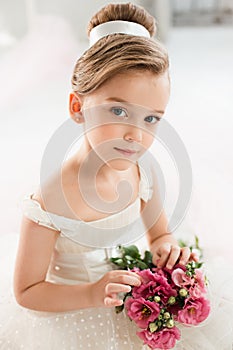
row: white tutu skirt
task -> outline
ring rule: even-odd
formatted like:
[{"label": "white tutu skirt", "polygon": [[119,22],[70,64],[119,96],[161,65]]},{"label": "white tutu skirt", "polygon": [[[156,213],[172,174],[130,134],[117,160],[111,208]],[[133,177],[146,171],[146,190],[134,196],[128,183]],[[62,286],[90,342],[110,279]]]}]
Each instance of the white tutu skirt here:
[{"label": "white tutu skirt", "polygon": [[[124,312],[116,314],[114,309],[99,308],[87,309],[72,312],[60,313],[39,312],[25,309],[16,304],[12,291],[12,278],[13,264],[16,252],[16,245],[15,236],[12,235],[12,242],[7,239],[7,247],[1,238],[1,269],[0,273],[1,279],[0,324],[0,350],[7,350],[75,350],[81,349],[110,350],[144,350],[149,349],[136,334],[137,329],[134,323],[130,321]],[[211,303],[211,313],[207,320],[198,326],[189,327],[181,326],[181,340],[177,342],[175,350],[232,350],[233,332],[233,273],[232,268],[219,258],[206,265],[207,272],[210,282],[209,286]],[[12,267],[9,266],[10,254],[12,258]],[[6,272],[6,261],[8,265],[8,276]]]},{"label": "white tutu skirt", "polygon": [[1,341],[0,350],[37,349],[53,350],[102,349],[133,349],[143,349],[141,340],[135,334],[134,324],[128,320],[124,313],[117,315],[114,310],[100,309],[86,309],[78,312],[58,313],[36,312],[20,308],[12,302],[11,305],[7,304],[3,307],[3,311],[6,317],[1,330]]}]

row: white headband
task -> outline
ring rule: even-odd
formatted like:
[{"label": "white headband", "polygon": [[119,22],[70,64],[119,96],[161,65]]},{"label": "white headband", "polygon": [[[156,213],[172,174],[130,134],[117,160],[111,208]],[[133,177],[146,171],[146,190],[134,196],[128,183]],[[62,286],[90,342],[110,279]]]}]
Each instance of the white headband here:
[{"label": "white headband", "polygon": [[150,39],[150,34],[149,32],[143,25],[133,22],[124,21],[120,20],[115,20],[117,21],[112,21],[103,23],[95,27],[90,31],[89,38],[90,42],[90,46],[94,45],[99,39],[108,35],[118,33],[145,37]]}]

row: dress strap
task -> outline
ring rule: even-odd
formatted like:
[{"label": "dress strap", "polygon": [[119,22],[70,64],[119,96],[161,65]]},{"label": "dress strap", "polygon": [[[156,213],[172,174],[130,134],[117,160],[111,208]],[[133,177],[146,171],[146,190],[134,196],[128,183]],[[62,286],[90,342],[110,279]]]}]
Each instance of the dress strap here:
[{"label": "dress strap", "polygon": [[145,171],[142,166],[138,163],[138,166],[140,174],[139,191],[139,197],[143,199],[146,202],[152,198],[153,192],[153,188],[149,181],[148,177],[145,172]]},{"label": "dress strap", "polygon": [[61,232],[59,228],[55,225],[49,213],[42,209],[40,203],[32,198],[33,194],[29,194],[31,195],[27,195],[23,198],[21,207],[24,215],[31,220],[35,222],[39,225],[46,227],[53,230]]}]

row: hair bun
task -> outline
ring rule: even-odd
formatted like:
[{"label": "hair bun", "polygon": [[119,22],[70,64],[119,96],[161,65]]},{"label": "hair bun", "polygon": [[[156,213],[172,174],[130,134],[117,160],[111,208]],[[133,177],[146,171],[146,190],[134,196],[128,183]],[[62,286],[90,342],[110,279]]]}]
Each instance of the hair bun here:
[{"label": "hair bun", "polygon": [[[129,3],[125,4],[110,4],[104,7],[92,17],[88,26],[88,34],[89,38],[92,29],[97,28],[91,34],[90,43],[94,43],[82,55],[78,60],[75,66],[72,78],[72,87],[74,91],[81,95],[86,95],[96,90],[107,81],[120,73],[132,71],[147,71],[158,76],[168,71],[169,65],[169,60],[167,51],[161,43],[155,38],[151,39],[155,33],[156,28],[155,23],[155,19],[142,7]],[[132,22],[132,27],[127,23],[122,23],[128,28],[122,33],[133,33],[133,35],[124,35],[118,32],[119,27],[115,30],[103,31],[103,33],[110,32],[114,35],[114,40],[111,34],[101,36],[101,25],[98,29],[99,25],[105,24],[104,29],[108,26],[113,27],[112,21],[123,21]],[[142,26],[139,31],[142,34],[144,28],[145,35],[138,35],[136,32]],[[134,25],[137,29],[130,31]]]},{"label": "hair bun", "polygon": [[111,21],[118,20],[123,20],[138,23],[144,26],[149,32],[151,37],[155,36],[156,30],[156,23],[155,18],[146,11],[143,7],[130,3],[123,3],[119,4],[109,4],[104,7],[97,12],[91,19],[88,25],[87,29],[88,37],[91,30],[100,24]]}]

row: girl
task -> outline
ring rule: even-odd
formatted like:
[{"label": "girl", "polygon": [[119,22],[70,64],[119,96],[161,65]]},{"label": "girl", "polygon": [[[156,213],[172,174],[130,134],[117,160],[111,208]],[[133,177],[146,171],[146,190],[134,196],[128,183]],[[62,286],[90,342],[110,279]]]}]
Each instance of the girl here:
[{"label": "girl", "polygon": [[[158,124],[164,113],[169,97],[170,83],[168,70],[169,66],[167,53],[161,44],[153,38],[155,31],[155,20],[144,9],[130,4],[109,4],[94,15],[89,24],[88,31],[91,47],[77,60],[72,79],[73,91],[70,95],[70,113],[73,128],[83,126],[84,140],[77,152],[63,164],[60,170],[43,180],[38,192],[26,197],[23,202],[23,215],[14,279],[14,293],[17,304],[12,301],[1,306],[1,314],[0,349],[48,349],[116,349],[147,349],[136,335],[136,330],[125,314],[116,314],[114,307],[123,303],[118,294],[130,291],[131,286],[140,285],[141,281],[136,273],[112,269],[107,259],[112,255],[117,244],[127,244],[142,236],[145,229],[154,262],[159,266],[173,267],[176,262],[185,264],[191,259],[196,259],[187,247],[181,248],[169,231],[166,217],[159,200],[155,175],[152,171],[154,186],[149,186],[146,173],[139,161],[152,144]],[[186,338],[186,345],[179,344],[179,349],[199,349],[198,341],[191,346]],[[144,230],[136,220],[140,214],[144,224]]]}]

